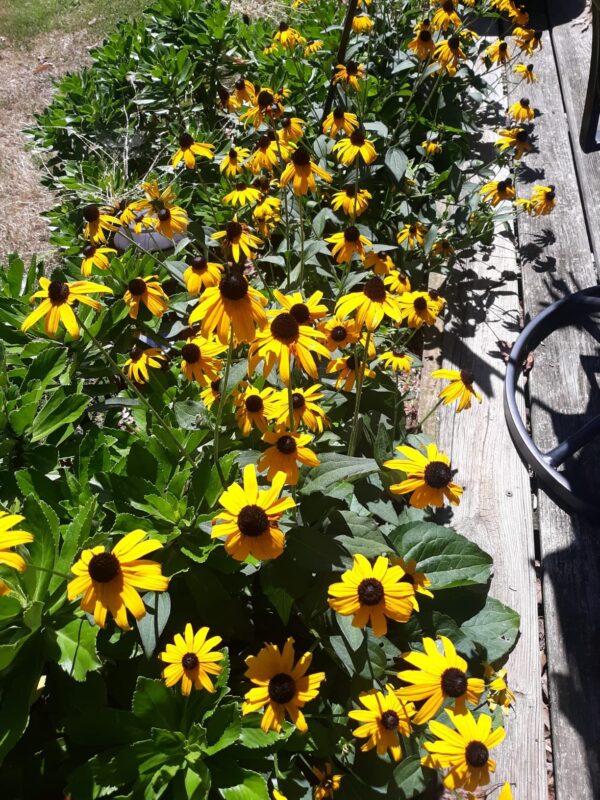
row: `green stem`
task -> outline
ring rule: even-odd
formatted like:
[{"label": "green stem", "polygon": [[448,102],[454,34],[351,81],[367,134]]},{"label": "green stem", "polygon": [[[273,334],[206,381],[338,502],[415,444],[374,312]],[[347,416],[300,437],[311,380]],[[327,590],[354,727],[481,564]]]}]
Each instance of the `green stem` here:
[{"label": "green stem", "polygon": [[442,402],[439,398],[436,402],[419,423],[419,427],[422,429],[424,424],[431,415],[438,409]]},{"label": "green stem", "polygon": [[226,363],[222,381],[223,387],[220,393],[215,425],[214,442],[213,450],[214,456],[214,464],[217,470],[222,486],[226,489],[226,482],[219,460],[220,428],[226,394],[232,359],[234,336],[234,331],[233,324],[231,324],[228,350]]},{"label": "green stem", "polygon": [[398,416],[399,408],[400,404],[398,399],[399,391],[399,372],[397,369],[395,372],[395,382],[394,405],[393,423],[392,430],[392,442],[395,442],[396,438],[397,430]]},{"label": "green stem", "polygon": [[288,390],[288,402],[289,424],[289,429],[293,432],[295,428],[295,420],[293,404],[293,383],[292,374],[291,355],[288,355],[289,361],[288,366],[288,370],[289,378],[287,390]]},{"label": "green stem", "polygon": [[299,287],[302,291],[304,278],[304,244],[305,240],[304,223],[304,216],[303,201],[301,195],[298,198],[300,237],[300,268]]},{"label": "green stem", "polygon": [[364,381],[364,375],[368,358],[368,354],[371,336],[371,331],[368,330],[365,340],[363,356],[360,363],[357,378],[357,387],[355,401],[355,405],[352,423],[350,439],[348,451],[348,456],[354,456],[358,435],[358,419],[362,392]]},{"label": "green stem", "polygon": [[39,566],[28,563],[26,568],[47,573],[61,578],[69,581],[69,575],[54,570]]}]

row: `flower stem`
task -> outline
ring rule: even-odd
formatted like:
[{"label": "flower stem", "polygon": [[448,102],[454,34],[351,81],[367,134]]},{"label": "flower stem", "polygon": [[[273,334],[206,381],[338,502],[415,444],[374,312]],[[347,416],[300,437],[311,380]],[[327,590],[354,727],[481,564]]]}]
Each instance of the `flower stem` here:
[{"label": "flower stem", "polygon": [[30,569],[47,573],[61,578],[69,581],[69,575],[54,570],[39,566],[31,564],[32,563],[27,563],[27,569]]},{"label": "flower stem", "polygon": [[214,459],[214,464],[219,476],[222,486],[226,488],[226,482],[219,460],[220,428],[224,405],[231,365],[233,349],[234,335],[234,331],[233,324],[231,324],[228,350],[226,363],[222,382],[223,386],[220,392],[218,409],[215,424],[214,443],[213,447]]},{"label": "flower stem", "polygon": [[396,440],[399,406],[400,404],[398,399],[399,389],[399,372],[397,369],[395,372],[395,382],[394,405],[394,409],[392,431],[392,443]]},{"label": "flower stem", "polygon": [[355,406],[352,420],[352,424],[348,452],[348,456],[353,456],[355,452],[358,436],[358,419],[363,386],[364,382],[364,375],[367,362],[371,336],[371,331],[367,330],[364,347],[363,357],[359,366],[357,378],[357,387],[355,401]]},{"label": "flower stem", "polygon": [[298,196],[299,220],[300,242],[300,265],[299,288],[302,290],[304,278],[304,262],[305,258],[304,253],[304,243],[305,239],[304,224],[304,213],[302,197]]},{"label": "flower stem", "polygon": [[289,429],[293,432],[295,428],[295,422],[293,402],[293,381],[292,374],[291,355],[288,351],[288,360],[289,358],[288,369],[289,378],[288,385],[288,402],[289,424]]},{"label": "flower stem", "polygon": [[419,422],[419,426],[422,430],[424,424],[434,412],[438,409],[442,402],[439,398],[436,402],[427,413],[423,419]]}]

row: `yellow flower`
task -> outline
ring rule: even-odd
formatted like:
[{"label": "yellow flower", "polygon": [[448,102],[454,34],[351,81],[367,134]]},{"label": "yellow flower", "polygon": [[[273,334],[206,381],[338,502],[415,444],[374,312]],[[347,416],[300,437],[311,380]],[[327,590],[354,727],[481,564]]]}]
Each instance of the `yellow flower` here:
[{"label": "yellow flower", "polygon": [[487,183],[480,189],[480,193],[485,201],[490,203],[495,208],[502,200],[514,200],[515,196],[515,189],[511,177],[498,181],[491,181]]},{"label": "yellow flower", "polygon": [[429,26],[425,27],[421,27],[415,31],[415,36],[408,45],[408,49],[412,51],[416,54],[419,61],[424,61],[431,57],[435,50],[435,46]]},{"label": "yellow flower", "polygon": [[83,258],[81,266],[81,273],[88,278],[92,273],[93,265],[103,271],[109,269],[109,260],[108,255],[117,253],[116,249],[104,247],[98,247],[92,244],[87,244],[82,251]]},{"label": "yellow flower", "polygon": [[348,135],[358,128],[359,124],[358,117],[354,114],[347,111],[344,107],[336,106],[328,115],[323,123],[323,132],[331,138],[335,138],[338,132],[342,131]]},{"label": "yellow flower", "polygon": [[417,597],[418,593],[431,598],[435,595],[427,588],[433,584],[426,574],[417,571],[417,564],[415,560],[406,561],[401,558],[392,558],[390,563],[399,565],[404,571],[403,581],[410,583],[413,587],[415,593],[411,599],[414,609],[419,612],[419,606]]},{"label": "yellow flower", "polygon": [[456,12],[455,6],[453,0],[444,0],[441,7],[437,10],[432,19],[431,26],[435,31],[441,29],[445,32],[451,24],[456,28],[460,28],[461,24],[462,24],[460,18]]},{"label": "yellow flower", "polygon": [[507,672],[506,668],[495,671],[491,665],[485,663],[484,668],[484,677],[487,683],[488,695],[487,702],[492,713],[499,705],[504,714],[508,714],[511,707],[515,699],[514,695],[509,688],[506,678]]},{"label": "yellow flower", "polygon": [[372,628],[376,637],[387,635],[387,618],[403,623],[408,622],[413,610],[411,599],[414,594],[414,590],[411,584],[402,580],[405,571],[399,566],[393,566],[385,556],[379,556],[373,565],[361,554],[354,554],[352,569],[342,573],[341,581],[330,585],[328,603],[333,610],[344,616],[353,615],[352,627],[364,628],[369,624]]},{"label": "yellow flower", "polygon": [[448,39],[440,41],[435,48],[434,57],[440,64],[440,68],[445,69],[449,76],[454,76],[457,72],[460,60],[467,58],[461,47],[460,39],[456,34]]},{"label": "yellow flower", "polygon": [[200,397],[207,409],[211,409],[214,404],[220,399],[220,385],[221,379],[220,377],[214,380],[200,392]]},{"label": "yellow flower", "polygon": [[278,164],[280,157],[285,161],[289,156],[289,148],[279,140],[273,131],[269,131],[260,137],[256,149],[249,159],[245,162],[245,166],[254,174],[258,174],[263,169],[272,172],[274,167]]},{"label": "yellow flower", "polygon": [[[22,515],[14,514],[10,514],[4,511],[0,510],[0,564],[3,564],[22,573],[26,568],[26,563],[23,557],[19,554],[14,552],[10,552],[9,548],[30,543],[34,540],[34,536],[30,533],[20,530],[9,530],[15,525],[21,522],[25,519]],[[6,592],[2,592],[3,595],[8,592],[8,586]]]},{"label": "yellow flower", "polygon": [[512,1],[507,9],[508,15],[513,23],[518,26],[526,26],[529,22],[529,15],[525,9],[525,6],[521,5],[517,7]]},{"label": "yellow flower", "polygon": [[366,253],[362,259],[364,267],[372,269],[379,276],[385,276],[391,273],[394,269],[394,263],[392,259],[389,255],[372,250]]},{"label": "yellow flower", "polygon": [[322,49],[323,45],[323,40],[314,40],[308,43],[305,47],[303,53],[305,58],[309,57],[309,56],[313,55]]},{"label": "yellow flower", "polygon": [[360,333],[360,329],[354,320],[345,320],[341,317],[336,315],[329,320],[321,323],[317,327],[327,336],[326,345],[330,352],[343,348],[358,341]]},{"label": "yellow flower", "polygon": [[529,55],[531,55],[537,49],[542,49],[542,30],[537,30],[524,28],[517,26],[512,31],[517,46]]},{"label": "yellow flower", "polygon": [[295,507],[295,503],[292,497],[279,498],[287,477],[282,471],[276,474],[268,490],[262,491],[258,488],[255,464],[249,464],[244,467],[243,478],[243,489],[238,483],[230,485],[218,500],[225,510],[216,515],[212,521],[213,527],[212,538],[227,536],[224,546],[227,553],[235,559],[241,561],[245,560],[249,555],[259,560],[277,559],[282,553],[284,548],[284,536],[278,526],[279,521],[285,511]]},{"label": "yellow flower", "polygon": [[213,144],[197,142],[189,133],[185,132],[179,136],[179,148],[170,161],[175,168],[183,158],[186,168],[193,169],[196,165],[196,157],[201,156],[211,160],[214,156],[214,152],[215,148]]},{"label": "yellow flower", "polygon": [[228,347],[224,344],[212,341],[201,336],[193,336],[187,340],[181,351],[182,360],[181,365],[181,371],[188,381],[196,380],[201,386],[205,387],[211,382],[216,380],[221,368],[221,362],[216,356],[224,352]]},{"label": "yellow flower", "polygon": [[270,120],[275,119],[283,114],[284,108],[281,102],[281,95],[275,92],[268,87],[263,87],[256,93],[253,106],[240,116],[240,120],[244,122],[250,122],[257,130],[262,124],[266,118]]},{"label": "yellow flower", "polygon": [[439,369],[432,372],[432,377],[452,381],[440,392],[439,397],[443,402],[445,406],[457,400],[457,413],[470,408],[473,396],[481,403],[482,397],[475,389],[473,385],[474,380],[474,376],[472,371],[468,369],[458,370]]},{"label": "yellow flower", "polygon": [[235,83],[233,93],[236,100],[240,105],[244,103],[249,104],[254,104],[256,100],[256,88],[252,82],[242,77],[240,77]]},{"label": "yellow flower", "polygon": [[418,508],[429,506],[442,507],[446,499],[453,505],[458,505],[464,488],[452,482],[455,472],[451,467],[450,460],[446,454],[438,450],[436,444],[428,444],[426,450],[426,455],[419,450],[408,446],[400,446],[396,448],[403,458],[388,460],[382,465],[386,468],[405,472],[407,478],[400,483],[391,485],[389,490],[394,494],[411,494],[409,505]]},{"label": "yellow flower", "polygon": [[214,233],[211,238],[216,241],[223,240],[223,245],[230,254],[235,262],[239,262],[242,254],[249,259],[253,259],[256,255],[255,250],[262,246],[263,242],[253,234],[249,232],[249,226],[244,223],[238,222],[236,214],[231,222],[226,224],[225,230]]},{"label": "yellow flower", "polygon": [[248,186],[244,183],[239,183],[233,190],[223,197],[223,202],[234,206],[239,205],[240,207],[249,204],[255,204],[260,200],[261,192],[256,188],[252,186]]},{"label": "yellow flower", "polygon": [[164,356],[159,348],[149,348],[143,349],[136,344],[131,350],[129,359],[124,364],[123,369],[129,378],[139,384],[147,383],[150,379],[149,368],[161,369],[167,358]]},{"label": "yellow flower", "polygon": [[209,262],[204,256],[196,256],[191,259],[191,262],[184,271],[183,276],[187,291],[192,294],[197,295],[201,293],[203,289],[212,286],[218,285],[222,275],[223,265],[215,262]]},{"label": "yellow flower", "polygon": [[173,206],[169,208],[162,208],[152,215],[143,217],[142,221],[136,225],[136,233],[139,233],[143,225],[152,227],[158,232],[167,238],[172,239],[174,235],[183,233],[186,229],[189,223],[189,219],[185,210],[178,206]]},{"label": "yellow flower", "polygon": [[425,139],[421,145],[425,152],[427,156],[433,156],[438,154],[442,152],[442,145],[438,140],[434,139]]},{"label": "yellow flower", "polygon": [[406,247],[410,250],[423,245],[427,229],[425,225],[420,222],[416,222],[412,223],[406,223],[403,227],[397,234],[396,239],[398,244],[402,244],[406,241]]},{"label": "yellow flower", "polygon": [[525,152],[529,152],[532,148],[532,146],[528,132],[522,128],[514,128],[510,129],[503,129],[499,130],[499,137],[495,145],[502,151],[513,148],[515,152],[514,155],[516,160],[520,160]]},{"label": "yellow flower", "polygon": [[501,726],[492,732],[492,718],[483,713],[475,720],[470,712],[458,714],[445,710],[455,729],[433,720],[429,724],[430,732],[438,738],[434,742],[426,741],[423,746],[430,754],[422,759],[422,765],[437,769],[450,769],[443,780],[445,787],[451,790],[460,789],[471,791],[488,784],[490,780],[490,772],[495,772],[496,764],[488,752],[502,742],[505,736],[505,731]]},{"label": "yellow flower", "polygon": [[386,368],[391,370],[394,372],[402,372],[409,373],[414,358],[402,350],[398,351],[394,350],[395,351],[387,351],[381,354],[378,358]]},{"label": "yellow flower", "polygon": [[249,285],[245,276],[237,272],[231,271],[223,276],[218,286],[207,288],[202,295],[197,306],[190,314],[189,324],[201,323],[202,336],[208,337],[215,331],[222,344],[229,341],[230,329],[233,325],[234,336],[238,342],[250,342],[255,338],[257,326],[262,329],[267,323],[267,318],[263,308],[267,301],[265,297]]},{"label": "yellow flower", "polygon": [[283,389],[273,397],[273,412],[277,424],[297,429],[302,422],[310,431],[322,433],[325,427],[329,427],[330,423],[323,410],[317,403],[325,395],[320,391],[321,385],[317,383],[307,389],[296,387],[292,391],[293,425],[291,424],[290,415],[288,391]]},{"label": "yellow flower", "polygon": [[341,81],[357,91],[359,88],[359,80],[363,78],[365,73],[364,66],[353,61],[349,61],[345,64],[340,64],[336,65],[336,72],[333,78],[334,85],[335,84]]},{"label": "yellow flower", "polygon": [[507,781],[503,786],[499,796],[498,795],[498,800],[513,800],[513,796],[510,784]]},{"label": "yellow flower", "polygon": [[306,40],[298,31],[284,22],[281,22],[274,36],[274,41],[280,44],[285,49],[292,49],[298,45],[305,44]]},{"label": "yellow flower", "polygon": [[312,653],[308,652],[303,654],[294,666],[294,638],[288,638],[281,652],[275,644],[266,644],[256,656],[250,656],[245,659],[248,668],[245,674],[256,686],[246,693],[242,710],[243,715],[265,708],[261,723],[261,729],[266,732],[270,730],[281,731],[286,712],[299,731],[304,733],[309,729],[304,716],[300,709],[308,702],[317,697],[321,683],[325,680],[325,672],[306,674],[312,660]]},{"label": "yellow flower", "polygon": [[522,205],[527,212],[536,216],[551,214],[556,205],[556,193],[555,186],[551,185],[549,186],[534,186],[530,199],[520,199],[516,201],[517,205]]},{"label": "yellow flower", "polygon": [[248,436],[254,426],[264,433],[267,429],[269,420],[276,417],[274,402],[275,391],[271,386],[260,390],[244,383],[233,395],[236,408],[236,420],[243,436]]},{"label": "yellow flower", "polygon": [[119,229],[121,223],[119,219],[112,215],[102,212],[100,208],[95,204],[88,204],[83,208],[82,213],[86,223],[84,230],[84,237],[93,243],[106,242],[106,232],[113,232]]},{"label": "yellow flower", "polygon": [[[328,365],[326,370],[327,374],[331,374],[335,372],[339,373],[336,379],[336,389],[342,389],[347,392],[351,391],[355,384],[357,379],[357,371],[362,362],[357,360],[353,354],[349,356],[331,360]],[[366,366],[363,366],[363,380],[367,378],[371,379],[375,377],[375,372]]]},{"label": "yellow flower", "polygon": [[236,148],[232,147],[219,163],[219,170],[224,173],[227,177],[234,177],[241,173],[244,168],[241,164],[249,157],[250,153],[249,148]]},{"label": "yellow flower", "polygon": [[453,255],[455,251],[448,239],[444,238],[434,243],[432,247],[432,253],[439,256],[444,258],[448,258]]},{"label": "yellow flower", "polygon": [[397,300],[400,311],[400,317],[402,320],[406,319],[409,328],[418,329],[424,324],[429,325],[434,325],[438,315],[441,310],[437,301],[433,300],[427,292],[416,292],[405,292],[400,295]]},{"label": "yellow flower", "polygon": [[312,772],[319,782],[313,789],[314,796],[315,800],[332,800],[334,792],[339,789],[343,775],[333,773],[333,766],[330,762],[326,762],[322,770],[312,766]]},{"label": "yellow flower", "polygon": [[367,209],[372,196],[370,192],[364,189],[359,189],[357,192],[353,184],[347,186],[342,190],[335,193],[332,199],[332,208],[336,211],[341,209],[349,216],[355,218],[363,214]]},{"label": "yellow flower", "polygon": [[527,122],[534,119],[536,112],[531,106],[528,98],[522,98],[509,107],[508,111],[508,115],[513,118],[517,122]]},{"label": "yellow flower", "polygon": [[161,286],[156,279],[159,276],[153,275],[143,277],[138,277],[133,279],[128,283],[128,287],[123,297],[124,302],[129,308],[129,316],[133,319],[137,319],[139,313],[140,303],[146,305],[152,315],[160,318],[168,308],[168,298]]},{"label": "yellow flower", "polygon": [[194,634],[192,625],[188,622],[185,627],[184,635],[176,634],[174,638],[174,643],[167,643],[165,651],[159,654],[159,659],[168,664],[161,673],[166,686],[171,687],[180,681],[182,695],[187,696],[191,694],[192,688],[199,689],[204,689],[211,693],[216,691],[210,675],[219,675],[224,668],[216,663],[224,658],[224,652],[215,652],[214,648],[222,642],[221,636],[208,637],[209,627],[202,627]]},{"label": "yellow flower", "polygon": [[393,269],[384,279],[385,285],[393,292],[401,295],[411,291],[411,285],[409,277],[405,272]]},{"label": "yellow flower", "polygon": [[219,99],[219,106],[229,112],[234,112],[239,108],[240,104],[234,95],[229,92],[221,83],[217,83],[217,92]]},{"label": "yellow flower", "polygon": [[274,432],[266,431],[261,439],[271,445],[260,457],[257,465],[260,472],[267,471],[267,479],[272,482],[278,472],[284,472],[286,476],[286,483],[290,485],[296,485],[299,478],[298,462],[310,467],[319,466],[320,462],[316,455],[307,445],[312,441],[313,437],[308,434],[302,434],[288,430],[282,426],[278,426]]},{"label": "yellow flower", "polygon": [[303,136],[303,126],[305,122],[303,119],[295,117],[283,116],[280,122],[280,129],[278,132],[279,140],[285,144],[289,142],[295,142]]},{"label": "yellow flower", "polygon": [[41,303],[26,317],[21,326],[21,331],[25,332],[43,318],[45,333],[51,337],[55,335],[61,322],[73,338],[78,338],[80,334],[79,324],[71,306],[77,301],[91,307],[96,311],[101,308],[101,303],[86,296],[93,293],[113,293],[110,288],[87,281],[65,282],[41,277],[38,282],[42,288],[30,296],[30,304],[36,299],[42,299]]},{"label": "yellow flower", "polygon": [[363,693],[359,696],[359,700],[365,710],[352,710],[348,712],[348,717],[363,724],[354,730],[354,736],[367,739],[366,743],[361,747],[362,752],[376,748],[377,755],[384,756],[388,750],[395,762],[399,761],[402,755],[401,737],[408,739],[412,734],[411,717],[414,712],[414,706],[410,704],[401,704],[389,684],[386,688],[386,694],[376,690]]},{"label": "yellow flower", "polygon": [[510,59],[510,54],[508,44],[505,40],[497,40],[487,47],[484,54],[489,58],[492,63],[507,63]]},{"label": "yellow flower", "polygon": [[532,64],[524,65],[526,64],[517,64],[514,68],[514,72],[519,75],[521,75],[523,80],[527,83],[531,84],[537,81],[537,77],[534,71],[534,65]]},{"label": "yellow flower", "polygon": [[138,621],[145,615],[146,610],[137,589],[157,592],[166,591],[170,579],[161,574],[161,565],[144,557],[162,547],[161,542],[151,539],[146,539],[147,531],[135,530],[122,538],[109,553],[102,545],[83,550],[79,559],[70,569],[76,577],[69,582],[67,589],[68,600],[72,600],[83,594],[80,606],[85,613],[93,614],[95,623],[101,627],[105,627],[107,612],[111,613],[117,625],[124,630],[131,630],[127,616],[128,609]]},{"label": "yellow flower", "polygon": [[372,245],[371,241],[361,234],[357,227],[352,225],[343,231],[326,238],[325,241],[333,245],[332,256],[336,258],[337,263],[342,263],[350,261],[355,253],[362,258],[365,253],[364,248]]},{"label": "yellow flower", "polygon": [[357,33],[369,33],[374,26],[374,21],[368,15],[364,14],[358,14],[353,17],[352,22],[352,30]]},{"label": "yellow flower", "polygon": [[336,155],[339,161],[346,166],[352,165],[358,156],[361,156],[363,163],[370,165],[377,157],[377,153],[371,140],[366,139],[362,129],[358,128],[351,133],[349,137],[341,139],[333,147],[333,151]]},{"label": "yellow flower", "polygon": [[292,314],[298,323],[302,325],[308,325],[323,317],[327,314],[327,306],[320,302],[323,296],[323,292],[319,291],[314,292],[306,301],[300,292],[295,292],[286,296],[278,290],[274,290],[274,296],[285,310]]},{"label": "yellow flower", "polygon": [[394,295],[387,291],[384,282],[380,277],[375,275],[368,279],[362,286],[361,291],[354,291],[341,297],[336,306],[336,313],[347,316],[355,312],[355,319],[360,329],[364,325],[371,331],[375,330],[386,316],[399,323],[401,317],[401,312],[398,300]]},{"label": "yellow flower", "polygon": [[309,191],[316,192],[315,175],[325,181],[331,183],[333,179],[329,173],[311,161],[309,153],[302,145],[294,150],[291,156],[290,161],[282,173],[280,181],[281,186],[284,187],[291,181],[294,194],[299,195],[306,195]]}]

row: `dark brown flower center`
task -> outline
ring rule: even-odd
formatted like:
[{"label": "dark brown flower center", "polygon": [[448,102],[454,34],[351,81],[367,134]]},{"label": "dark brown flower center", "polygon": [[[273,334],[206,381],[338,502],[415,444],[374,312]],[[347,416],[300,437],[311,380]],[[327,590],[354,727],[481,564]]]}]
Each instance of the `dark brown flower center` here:
[{"label": "dark brown flower center", "polygon": [[83,208],[82,212],[84,219],[88,222],[93,222],[97,221],[100,217],[100,211],[99,207],[95,204],[88,204]]},{"label": "dark brown flower center", "polygon": [[247,397],[244,402],[246,410],[251,413],[257,413],[262,411],[264,407],[264,403],[262,399],[259,395],[254,394]]},{"label": "dark brown flower center", "polygon": [[350,185],[350,186],[345,187],[345,192],[346,196],[350,198],[354,198],[356,195],[356,189],[354,185]]},{"label": "dark brown flower center", "polygon": [[48,287],[48,296],[52,303],[56,305],[63,304],[67,301],[70,291],[67,283],[59,281],[52,281]]},{"label": "dark brown flower center", "polygon": [[192,258],[191,265],[193,272],[197,274],[203,274],[207,269],[208,265],[207,258],[200,256]]},{"label": "dark brown flower center", "polygon": [[506,180],[503,180],[498,182],[497,187],[498,192],[502,193],[506,191],[508,184]]},{"label": "dark brown flower center", "polygon": [[228,241],[232,243],[238,241],[241,236],[243,232],[243,227],[239,222],[235,221],[230,221],[226,226],[226,237]]},{"label": "dark brown flower center", "polygon": [[447,486],[451,480],[453,474],[451,468],[445,463],[441,461],[431,461],[426,467],[424,471],[424,480],[431,488],[440,489]]},{"label": "dark brown flower center", "polygon": [[310,311],[307,305],[303,303],[295,303],[290,310],[290,314],[294,317],[299,324],[305,324],[310,321]]},{"label": "dark brown flower center", "polygon": [[190,671],[195,669],[198,667],[199,661],[197,655],[194,653],[187,652],[182,658],[182,665],[184,669]]},{"label": "dark brown flower center", "polygon": [[521,98],[520,102],[521,106],[525,108],[529,108],[530,104],[530,100],[527,98]]},{"label": "dark brown flower center", "polygon": [[519,130],[516,136],[516,140],[521,143],[527,143],[528,141],[529,136],[527,132],[527,131],[520,129],[522,130]]},{"label": "dark brown flower center", "polygon": [[281,120],[281,124],[282,128],[287,128],[291,127],[292,123],[292,119],[288,116],[284,116]]},{"label": "dark brown flower center", "polygon": [[533,72],[534,70],[534,64],[528,64],[526,68],[528,72]]},{"label": "dark brown flower center", "polygon": [[507,42],[503,41],[499,43],[498,50],[501,52],[506,52],[508,46]]},{"label": "dark brown flower center", "polygon": [[196,363],[200,360],[201,356],[201,351],[198,345],[191,343],[186,343],[182,349],[182,357],[188,364],[192,364]]},{"label": "dark brown flower center", "polygon": [[337,107],[333,109],[333,118],[337,121],[339,122],[344,120],[345,118],[345,109],[342,107]]},{"label": "dark brown flower center", "polygon": [[409,584],[412,585],[415,583],[413,575],[407,572],[406,571],[400,580]]},{"label": "dark brown flower center", "polygon": [[211,382],[210,386],[213,391],[213,392],[217,393],[219,392],[221,379],[220,378]]},{"label": "dark brown flower center", "polygon": [[244,90],[245,88],[245,81],[243,78],[239,78],[235,83],[235,88],[240,91]]},{"label": "dark brown flower center", "polygon": [[270,138],[266,133],[259,138],[258,145],[259,150],[261,150],[265,151],[270,146],[271,142]]},{"label": "dark brown flower center", "polygon": [[552,201],[556,198],[555,187],[550,185],[549,190],[545,192],[545,196],[547,201]]},{"label": "dark brown flower center", "polygon": [[146,292],[147,288],[146,282],[140,278],[134,278],[129,282],[128,287],[130,294],[137,297],[142,296]]},{"label": "dark brown flower center", "polygon": [[143,350],[139,347],[136,344],[130,351],[130,359],[134,362],[136,362],[141,358],[143,354]]},{"label": "dark brown flower center", "polygon": [[439,293],[438,291],[434,289],[430,289],[429,291],[428,289],[428,294],[431,300],[436,301],[439,299]]},{"label": "dark brown flower center", "polygon": [[415,225],[411,225],[409,228],[409,233],[412,237],[413,236],[417,233],[417,226]]},{"label": "dark brown flower center", "polygon": [[460,40],[458,36],[453,36],[448,39],[448,45],[451,50],[458,50],[460,47]]},{"label": "dark brown flower center", "polygon": [[289,344],[297,340],[299,333],[299,325],[297,319],[290,312],[282,312],[272,320],[270,327],[271,333],[276,339],[285,344]]},{"label": "dark brown flower center", "polygon": [[286,673],[278,673],[271,678],[268,685],[268,691],[270,699],[274,702],[280,704],[285,704],[290,702],[294,697],[296,693],[296,686],[294,678],[290,675]]},{"label": "dark brown flower center", "polygon": [[231,148],[228,155],[230,162],[235,163],[238,157],[237,150],[233,148]]},{"label": "dark brown flower center", "polygon": [[351,142],[354,146],[361,147],[365,144],[365,137],[363,131],[358,128],[351,133],[350,138]]},{"label": "dark brown flower center", "polygon": [[374,276],[365,283],[363,288],[363,292],[371,301],[383,303],[386,298],[386,290],[383,281],[378,276]]},{"label": "dark brown flower center", "polygon": [[474,381],[474,375],[471,369],[461,369],[460,374],[461,382],[467,386],[471,386]]},{"label": "dark brown flower center", "polygon": [[234,301],[240,300],[246,297],[248,292],[248,283],[245,277],[238,273],[229,273],[222,278],[219,285],[221,295],[226,299]]},{"label": "dark brown flower center", "polygon": [[370,578],[360,581],[357,592],[359,600],[363,605],[374,606],[381,602],[384,597],[384,589],[382,583],[378,580],[374,578]]},{"label": "dark brown flower center", "polygon": [[83,251],[83,255],[85,258],[89,258],[93,257],[96,251],[96,247],[95,246],[90,244],[85,247]]},{"label": "dark brown flower center", "polygon": [[165,208],[163,208],[158,211],[157,215],[159,220],[163,222],[169,221],[171,217],[171,213],[169,209]]},{"label": "dark brown flower center", "polygon": [[274,96],[270,91],[266,90],[261,90],[258,94],[257,98],[257,102],[260,107],[265,108],[269,107],[274,101]]},{"label": "dark brown flower center", "polygon": [[345,362],[346,364],[346,368],[351,371],[355,371],[356,369],[356,361],[354,356],[350,354],[350,356],[346,358]]},{"label": "dark brown flower center", "polygon": [[472,741],[467,746],[465,750],[465,758],[470,767],[475,768],[475,769],[484,767],[487,763],[489,758],[489,752],[486,746],[482,742],[476,741]]},{"label": "dark brown flower center", "polygon": [[447,13],[451,13],[455,11],[455,9],[454,4],[452,0],[446,0],[443,4],[443,10]]},{"label": "dark brown flower center", "polygon": [[427,301],[423,296],[419,296],[414,299],[413,305],[414,309],[418,312],[424,312],[427,307]]},{"label": "dark brown flower center", "polygon": [[243,507],[239,513],[237,519],[237,524],[242,535],[254,538],[263,534],[269,526],[269,520],[267,515],[263,509],[257,505],[251,504]]},{"label": "dark brown flower center", "polygon": [[286,455],[290,455],[296,452],[296,443],[295,438],[291,436],[286,434],[278,438],[276,445],[277,449],[282,453]]},{"label": "dark brown flower center", "polygon": [[304,395],[298,392],[294,392],[292,395],[292,404],[294,410],[300,410],[304,408],[306,404],[305,400]]},{"label": "dark brown flower center", "polygon": [[291,157],[293,162],[295,166],[308,166],[310,163],[310,154],[306,149],[302,147],[298,147],[294,152]]},{"label": "dark brown flower center", "polygon": [[534,33],[533,38],[536,40],[540,40],[542,37],[542,31],[540,30],[535,30]]},{"label": "dark brown flower center", "polygon": [[389,731],[395,730],[398,728],[399,720],[398,714],[392,710],[387,710],[382,714],[381,719],[381,723],[384,728]]},{"label": "dark brown flower center", "polygon": [[288,30],[289,29],[289,25],[285,22],[280,22],[279,25],[279,30],[280,32],[284,32]]},{"label": "dark brown flower center", "polygon": [[345,241],[353,244],[359,242],[360,238],[360,233],[358,229],[354,226],[349,226],[344,232],[344,237]]},{"label": "dark brown flower center", "polygon": [[221,85],[217,85],[217,92],[221,101],[225,105],[229,100],[230,94],[226,88]]},{"label": "dark brown flower center", "polygon": [[332,340],[336,342],[340,342],[344,341],[347,337],[347,333],[346,329],[342,326],[337,325],[331,331],[330,335]]},{"label": "dark brown flower center", "polygon": [[179,140],[179,145],[182,150],[189,149],[194,142],[193,138],[189,133],[185,132],[180,135]]},{"label": "dark brown flower center", "polygon": [[349,61],[346,65],[346,70],[347,74],[353,76],[357,75],[358,71],[358,65],[357,63],[353,61]]},{"label": "dark brown flower center", "polygon": [[88,571],[92,580],[101,583],[107,583],[111,581],[121,573],[120,564],[116,556],[108,552],[104,552],[96,554],[92,557],[88,565]]},{"label": "dark brown flower center", "polygon": [[457,698],[463,696],[467,690],[467,679],[465,673],[461,670],[457,668],[448,668],[443,673],[441,677],[441,688],[445,695],[452,698]]},{"label": "dark brown flower center", "polygon": [[426,42],[427,43],[431,41],[432,37],[431,32],[428,30],[421,30],[419,34],[419,38],[422,42]]}]

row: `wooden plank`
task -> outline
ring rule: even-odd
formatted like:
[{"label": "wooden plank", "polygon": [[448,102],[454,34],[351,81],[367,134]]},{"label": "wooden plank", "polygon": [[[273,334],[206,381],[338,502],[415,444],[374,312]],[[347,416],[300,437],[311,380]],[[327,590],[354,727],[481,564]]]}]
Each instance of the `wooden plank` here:
[{"label": "wooden plank", "polygon": [[[600,797],[600,688],[597,655],[600,645],[600,568],[596,526],[566,514],[540,490],[538,500],[552,736],[557,800],[592,800]],[[533,106],[543,113],[535,125],[539,150],[524,157],[525,167],[517,183],[520,194],[529,195],[532,183],[556,184],[560,200],[552,216],[535,218],[521,215],[518,223],[525,315],[529,318],[570,291],[597,283],[571,146],[577,139],[569,130],[545,14],[532,15],[531,25],[544,30],[544,49],[533,58],[541,81],[525,91]],[[536,351],[529,383],[533,438],[543,451],[549,449],[580,425],[585,411],[598,402],[588,402],[598,368],[598,347],[579,331],[566,329],[550,337]],[[598,453],[587,458],[587,475],[598,484]],[[513,85],[509,87],[509,103],[526,93]],[[573,4],[558,3],[565,13]],[[582,45],[578,42],[573,53],[580,54]],[[591,206],[600,199],[597,192]]]},{"label": "wooden plank", "polygon": [[[491,256],[487,261],[480,252],[465,264],[466,276],[460,276],[442,292],[448,301],[450,318],[439,336],[429,330],[423,357],[424,366],[421,389],[420,418],[427,414],[442,385],[431,378],[431,371],[438,368],[470,368],[485,399],[457,415],[453,406],[441,407],[429,419],[425,430],[452,459],[458,482],[466,487],[461,504],[454,510],[451,525],[491,554],[494,560],[494,573],[490,594],[516,609],[521,616],[521,636],[507,664],[510,684],[516,695],[516,711],[507,721],[507,738],[497,753],[496,779],[516,784],[516,796],[534,800],[547,800],[548,794],[545,757],[536,589],[532,502],[529,476],[512,444],[504,420],[502,399],[504,364],[498,345],[499,340],[513,340],[519,323],[519,298],[516,254],[510,240],[498,232]],[[505,107],[506,100],[499,85],[497,98],[500,109]],[[488,144],[497,138],[491,129],[484,135]]]}]

